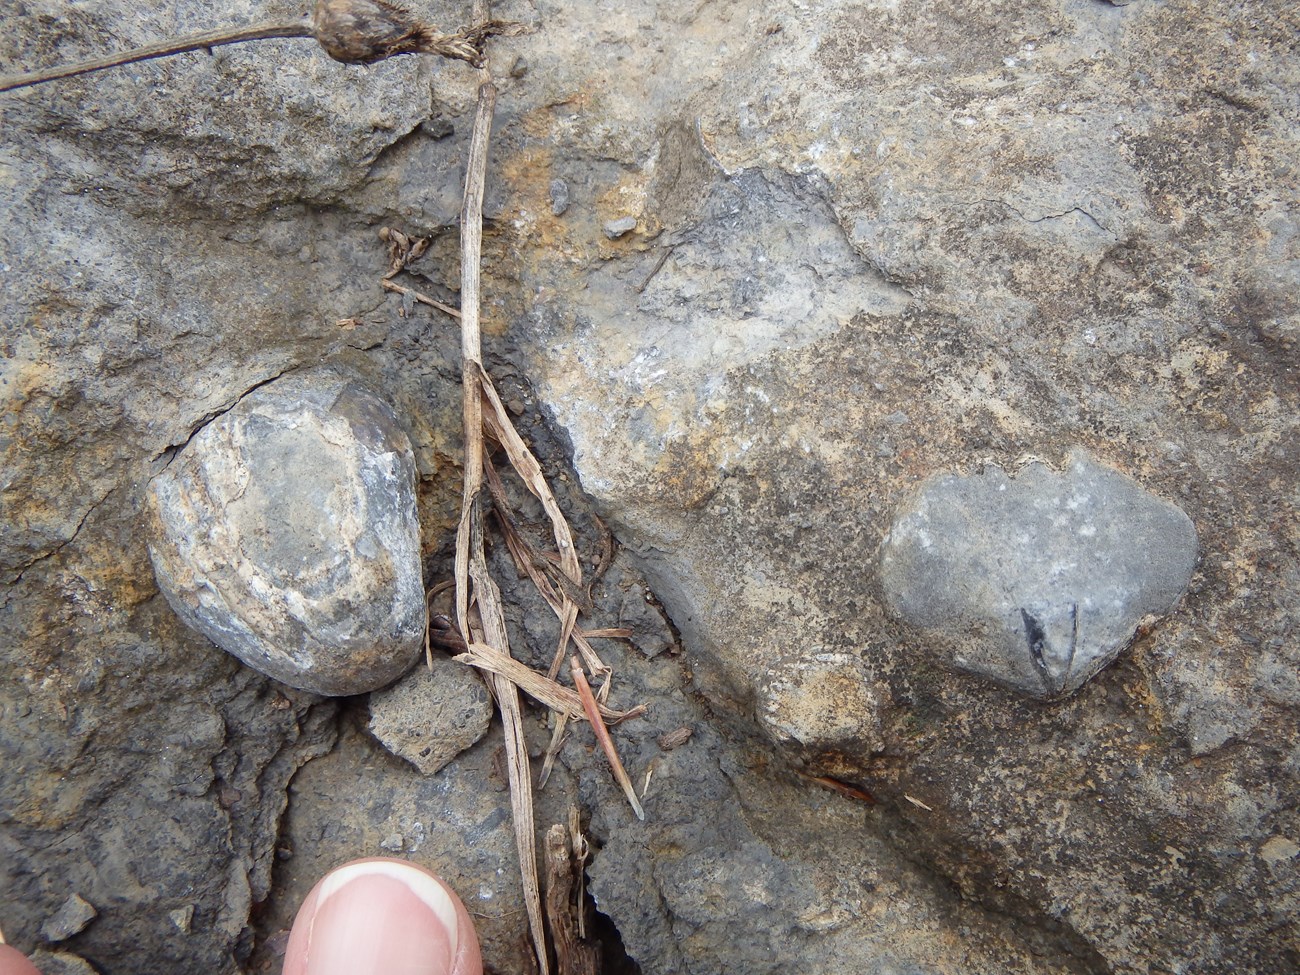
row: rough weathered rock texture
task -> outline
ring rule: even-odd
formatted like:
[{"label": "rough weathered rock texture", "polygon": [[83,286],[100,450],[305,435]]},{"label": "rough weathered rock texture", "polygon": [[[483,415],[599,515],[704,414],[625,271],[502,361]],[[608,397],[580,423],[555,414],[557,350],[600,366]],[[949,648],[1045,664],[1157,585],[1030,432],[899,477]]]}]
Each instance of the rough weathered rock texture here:
[{"label": "rough weathered rock texture", "polygon": [[431,667],[420,666],[389,688],[371,694],[368,703],[370,717],[368,728],[386,749],[409,762],[425,774],[435,773],[463,751],[482,739],[487,732],[494,710],[485,684],[471,669],[442,655],[434,655]]},{"label": "rough weathered rock texture", "polygon": [[290,373],[254,390],[193,435],[149,486],[150,554],[161,591],[182,620],[255,669],[293,687],[327,695],[357,694],[387,685],[411,669],[422,650],[425,610],[415,492],[415,465],[409,441],[389,406],[357,379],[331,368]]},{"label": "rough weathered rock texture", "polygon": [[[861,653],[869,672],[890,687],[882,757],[852,761],[828,751],[823,768],[872,792],[893,811],[887,832],[988,906],[1062,925],[1097,953],[1084,967],[1114,971],[1285,972],[1300,963],[1296,862],[1278,871],[1260,853],[1272,839],[1298,840],[1300,682],[1296,506],[1300,403],[1300,227],[1290,201],[1299,159],[1295,8],[1271,1],[1215,8],[1188,2],[995,6],[935,0],[907,5],[816,3],[780,11],[733,3],[680,10],[627,9],[596,36],[628,38],[615,78],[535,79],[555,108],[531,112],[522,143],[538,174],[503,163],[528,233],[517,272],[532,302],[511,320],[543,400],[572,443],[578,476],[646,572],[683,638],[697,684],[723,713],[752,714],[764,673],[793,646]],[[1178,611],[1066,703],[1043,707],[930,663],[927,640],[891,617],[869,569],[894,514],[927,476],[990,462],[1008,470],[1026,453],[1059,467],[1074,445],[1187,512],[1200,538],[1202,557]],[[541,12],[561,58],[583,15],[572,9]],[[575,186],[563,218],[547,216],[544,178]],[[638,230],[612,243],[601,238],[603,221],[635,214]],[[620,159],[580,190],[581,158]]]},{"label": "rough weathered rock texture", "polygon": [[[638,785],[654,760],[645,827],[631,824],[601,765],[575,734],[567,777],[594,825],[593,888],[645,973],[822,970],[1282,973],[1300,968],[1300,751],[1300,524],[1296,519],[1300,234],[1293,203],[1300,149],[1295,5],[1287,2],[848,3],[510,3],[493,12],[536,29],[493,47],[502,90],[489,177],[485,325],[490,359],[529,438],[551,423],[575,461],[565,503],[587,491],[628,551],[615,604],[644,614],[648,587],[676,628],[629,694],[663,710],[617,731]],[[445,573],[445,533],[455,519],[458,406],[455,326],[383,295],[380,224],[437,238],[410,282],[454,301],[456,212],[473,85],[467,70],[408,59],[354,71],[292,40],[156,62],[0,100],[0,303],[0,637],[0,885],[5,933],[25,948],[73,890],[101,912],[67,947],[105,973],[235,972],[250,945],[249,910],[266,897],[288,777],[334,739],[336,706],[278,689],[185,631],[155,589],[140,531],[144,487],[174,447],[257,385],[291,368],[338,360],[374,382],[402,418],[416,454],[423,542],[432,575]],[[927,477],[1034,455],[1059,468],[1076,445],[1189,515],[1202,555],[1178,610],[1065,702],[1044,704],[932,664],[917,632],[890,615],[871,568],[894,515]],[[492,741],[425,779],[344,723],[338,777],[294,793],[290,820],[305,823],[265,916],[330,860],[442,834],[466,901],[484,884],[497,946],[519,942],[505,796],[455,774]],[[882,701],[878,748],[846,751],[776,745],[756,721],[763,680],[773,665],[808,651],[856,656]],[[30,0],[5,9],[0,65],[44,64],[212,24],[210,6]],[[520,603],[514,634],[544,661],[546,609]],[[871,809],[793,774],[786,765],[875,795]],[[367,784],[397,768],[413,797],[390,804]],[[655,737],[686,722],[699,726],[688,744],[660,755]],[[242,2],[222,9],[234,21],[296,12]],[[361,825],[332,832],[325,807],[343,800]],[[463,23],[464,9],[429,10],[434,23]],[[439,832],[421,810],[437,791]]]},{"label": "rough weathered rock texture", "polygon": [[927,480],[892,524],[882,546],[878,569],[889,608],[948,650],[957,668],[991,678],[1031,696],[1050,699],[1074,692],[1118,655],[1142,623],[1166,613],[1185,590],[1196,561],[1196,533],[1189,519],[1176,507],[1145,492],[1133,482],[1076,451],[1062,475],[1035,460],[1010,475],[995,466],[976,476],[942,475]]},{"label": "rough weathered rock texture", "polygon": [[841,750],[865,755],[883,748],[881,733],[881,710],[889,704],[888,687],[874,680],[859,654],[840,652],[828,653],[809,648],[804,652],[792,652],[774,663],[759,682],[757,716],[759,724],[773,740],[794,750],[810,749],[814,751]]}]

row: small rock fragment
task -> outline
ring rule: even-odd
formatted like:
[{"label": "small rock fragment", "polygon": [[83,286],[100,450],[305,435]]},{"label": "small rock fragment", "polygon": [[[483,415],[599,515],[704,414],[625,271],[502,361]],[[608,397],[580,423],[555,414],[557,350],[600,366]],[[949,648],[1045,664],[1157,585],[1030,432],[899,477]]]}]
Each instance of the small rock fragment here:
[{"label": "small rock fragment", "polygon": [[1286,836],[1274,835],[1262,844],[1259,851],[1259,855],[1270,867],[1274,867],[1300,856],[1300,846]]},{"label": "small rock fragment", "polygon": [[96,909],[79,895],[73,892],[63,903],[54,915],[47,919],[41,926],[41,933],[45,940],[53,943],[63,941],[84,930],[97,915]]},{"label": "small rock fragment", "polygon": [[692,737],[693,729],[688,726],[683,726],[659,736],[656,740],[659,747],[666,752],[685,744]]},{"label": "small rock fragment", "polygon": [[150,552],[160,588],[180,619],[255,669],[293,687],[328,695],[356,694],[388,684],[412,667],[421,651],[425,609],[415,497],[415,466],[410,444],[391,409],[352,376],[323,367],[289,375],[256,389],[199,431],[149,486]]},{"label": "small rock fragment", "polygon": [[612,240],[617,239],[636,229],[637,222],[636,218],[631,216],[626,216],[608,221],[603,226],[603,230],[607,238]]},{"label": "small rock fragment", "polygon": [[549,194],[552,213],[557,217],[563,215],[567,210],[570,204],[570,193],[568,184],[565,180],[556,178],[549,183]]},{"label": "small rock fragment", "polygon": [[168,912],[168,917],[180,932],[187,934],[190,932],[195,907],[191,904],[183,907],[172,910]]},{"label": "small rock fragment", "polygon": [[830,749],[875,751],[882,748],[880,710],[888,701],[888,690],[871,676],[860,656],[849,653],[817,650],[785,657],[770,667],[758,688],[758,720],[771,739],[778,744],[805,748],[813,751]]},{"label": "small rock fragment", "polygon": [[1013,477],[993,466],[978,476],[943,475],[928,479],[892,527],[881,548],[880,579],[890,609],[948,651],[956,668],[981,675],[1037,698],[1052,699],[1071,694],[1116,657],[1130,641],[1144,616],[1165,614],[1186,589],[1197,557],[1197,535],[1189,518],[1177,507],[1143,490],[1138,484],[1076,449],[1062,475],[1034,460]]},{"label": "small rock fragment", "polygon": [[391,688],[371,694],[369,702],[370,717],[369,730],[390,752],[405,759],[426,774],[434,774],[461,752],[481,739],[487,733],[492,713],[492,704],[484,684],[471,669],[446,657],[434,656],[432,668],[418,667]]},{"label": "small rock fragment", "polygon": [[63,951],[54,952],[39,949],[30,954],[31,961],[42,975],[97,975],[96,970],[84,959],[78,955]]}]

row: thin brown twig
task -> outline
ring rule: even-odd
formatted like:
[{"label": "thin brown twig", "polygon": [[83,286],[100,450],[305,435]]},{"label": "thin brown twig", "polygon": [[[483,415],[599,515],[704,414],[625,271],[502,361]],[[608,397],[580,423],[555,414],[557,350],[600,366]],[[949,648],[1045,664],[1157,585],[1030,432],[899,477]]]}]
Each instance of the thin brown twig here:
[{"label": "thin brown twig", "polygon": [[652,280],[659,272],[663,267],[675,249],[676,244],[666,246],[659,258],[652,268],[635,290],[639,294],[644,292]]},{"label": "thin brown twig", "polygon": [[[505,449],[513,467],[530,492],[541,502],[551,524],[563,572],[576,587],[581,587],[582,573],[571,531],[555,497],[536,459],[514,427],[507,411],[489,378],[485,373],[480,377],[479,386],[488,409],[482,414],[488,431]],[[561,593],[561,629],[556,656],[562,656],[568,646],[578,614],[578,607],[568,596]]]},{"label": "thin brown twig", "polygon": [[0,77],[0,92],[7,91],[132,63],[230,44],[259,40],[281,38],[315,37],[312,25],[307,19],[290,22],[268,22],[237,28],[224,28],[178,38],[171,38],[123,52],[73,64],[57,66],[26,73]]},{"label": "thin brown twig", "polygon": [[385,279],[380,282],[385,290],[401,294],[409,297],[414,301],[428,305],[458,320],[462,317],[460,310],[430,297],[414,289],[400,285],[390,280]]},{"label": "thin brown twig", "polygon": [[[580,591],[564,573],[559,563],[559,558],[551,553],[540,553],[520,530],[512,515],[504,485],[490,457],[484,457],[486,479],[501,526],[517,568],[531,579],[540,589],[547,580],[562,593],[577,604],[582,612],[591,612],[593,607],[586,593]],[[542,579],[538,579],[539,571],[545,573]]]},{"label": "thin brown twig", "polygon": [[[517,531],[506,513],[502,518],[507,544],[518,569],[527,575],[561,622],[561,641],[548,672],[550,678],[557,678],[570,639],[577,645],[589,667],[603,678],[601,700],[607,698],[611,670],[576,629],[577,604],[564,587],[557,592],[550,579],[539,570],[531,548]],[[493,436],[506,449],[512,465],[533,494],[540,499],[551,520],[558,547],[563,551],[574,551],[571,533],[536,461],[505,415],[492,412],[487,420],[489,432],[499,431],[506,436],[503,424],[508,426],[510,445]],[[484,462],[489,488],[498,507],[507,508],[504,490],[489,459],[485,457]],[[574,581],[568,572],[576,572],[580,583],[581,573],[575,553],[571,564],[561,556],[561,571],[571,587]]]}]

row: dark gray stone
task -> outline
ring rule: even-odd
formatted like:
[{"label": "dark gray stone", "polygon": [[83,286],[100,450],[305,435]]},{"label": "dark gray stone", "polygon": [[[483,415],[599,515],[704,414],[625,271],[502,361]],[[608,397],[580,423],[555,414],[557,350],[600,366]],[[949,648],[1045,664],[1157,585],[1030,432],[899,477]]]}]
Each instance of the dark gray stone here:
[{"label": "dark gray stone", "polygon": [[54,952],[39,950],[32,953],[30,957],[32,962],[43,975],[96,975],[95,969],[80,956],[66,952]]},{"label": "dark gray stone", "polygon": [[390,752],[405,759],[425,774],[435,774],[461,752],[481,739],[487,732],[493,708],[486,686],[472,669],[436,653],[429,667],[419,666],[391,687],[371,694],[369,701],[369,730]]},{"label": "dark gray stone", "polygon": [[84,930],[98,914],[96,908],[78,894],[74,893],[67,897],[56,913],[41,926],[41,934],[48,942],[61,942]]},{"label": "dark gray stone", "polygon": [[331,368],[287,375],[247,395],[235,407],[201,429],[150,486],[151,555],[161,590],[182,620],[249,665],[293,687],[329,695],[355,694],[386,685],[411,668],[422,646],[424,604],[412,450],[391,409],[355,379]]},{"label": "dark gray stone", "polygon": [[561,216],[566,212],[570,204],[570,192],[568,184],[565,180],[556,178],[551,181],[549,187],[549,194],[551,206],[551,211],[554,216]]},{"label": "dark gray stone", "polygon": [[1186,589],[1197,558],[1197,537],[1190,519],[1175,506],[1148,493],[1130,479],[1075,451],[1063,475],[1034,460],[1012,476],[993,466],[976,476],[944,475],[929,479],[894,523],[882,546],[879,575],[891,610],[951,650],[954,665],[1043,699],[1071,694],[1119,654],[1144,618],[1166,613]]}]

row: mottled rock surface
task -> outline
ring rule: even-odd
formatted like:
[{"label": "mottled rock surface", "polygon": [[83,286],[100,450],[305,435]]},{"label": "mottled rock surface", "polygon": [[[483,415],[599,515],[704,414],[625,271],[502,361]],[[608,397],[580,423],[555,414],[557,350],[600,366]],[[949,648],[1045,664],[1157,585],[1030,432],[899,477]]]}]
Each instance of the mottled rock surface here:
[{"label": "mottled rock surface", "polygon": [[330,368],[288,374],[260,387],[196,432],[149,486],[150,554],[161,591],[181,619],[253,668],[292,687],[327,695],[357,694],[384,686],[411,669],[422,649],[425,611],[415,493],[415,464],[409,441],[388,405],[354,377]]},{"label": "mottled rock surface", "polygon": [[880,555],[880,580],[890,609],[948,650],[956,667],[996,680],[1034,697],[1051,698],[1072,693],[1116,657],[1132,639],[1140,623],[1166,613],[1186,589],[1196,561],[1196,531],[1187,516],[1175,506],[1144,492],[1138,484],[1076,452],[1061,475],[1036,460],[1009,474],[994,466],[975,476],[943,475],[926,480],[891,525]]},{"label": "mottled rock surface", "polygon": [[483,681],[469,668],[441,655],[434,655],[430,667],[420,666],[389,688],[371,694],[368,701],[370,731],[386,749],[409,762],[425,774],[433,774],[486,735],[493,712],[492,700]]},{"label": "mottled rock surface", "polygon": [[[1297,517],[1300,230],[1292,204],[1300,150],[1295,5],[1277,0],[996,5],[935,0],[899,5],[821,0],[781,9],[750,0],[614,5],[511,2],[493,13],[535,28],[493,48],[501,90],[488,182],[484,325],[488,359],[528,437],[544,441],[566,505],[588,494],[626,549],[599,624],[627,609],[654,676],[614,686],[663,710],[617,731],[638,786],[655,759],[644,828],[631,824],[587,740],[574,736],[555,816],[577,800],[597,837],[592,887],[645,972],[725,971],[739,944],[752,971],[793,971],[806,960],[860,970],[1291,975],[1299,967],[1300,791],[1300,521]],[[446,575],[446,532],[456,519],[459,429],[455,326],[383,292],[382,224],[435,239],[405,282],[454,303],[461,171],[475,89],[469,69],[406,58],[356,71],[329,61],[300,40],[192,54],[0,99],[0,579],[0,886],[5,934],[24,948],[74,889],[102,911],[67,947],[105,973],[237,972],[251,956],[251,919],[287,910],[335,857],[387,849],[430,858],[479,907],[499,971],[518,971],[519,915],[504,794],[480,789],[493,767],[491,737],[431,778],[377,749],[360,710],[274,685],[182,627],[155,587],[140,526],[145,484],[202,424],[286,369],[341,362],[383,391],[411,437],[429,578]],[[883,601],[871,567],[893,517],[929,476],[1037,455],[1056,466],[1074,444],[1188,514],[1202,555],[1177,610],[1070,698],[1047,705],[952,672]],[[846,753],[775,744],[757,721],[760,684],[776,662],[811,649],[859,655],[867,677],[888,691],[877,750]],[[28,0],[3,12],[2,68],[51,63],[213,25],[211,6]],[[511,634],[544,666],[555,641],[546,608],[516,600]],[[240,0],[221,9],[233,22],[302,13],[291,5]],[[876,797],[870,809],[806,779],[832,777]],[[339,735],[339,747],[289,795],[289,778]],[[689,722],[691,741],[660,756],[654,738]],[[632,215],[637,229],[610,241],[604,223]],[[434,23],[464,23],[464,8],[432,7]],[[587,530],[584,564],[597,565],[599,529]],[[663,607],[673,628],[653,633],[646,611]],[[819,910],[788,927],[793,900]],[[550,187],[566,185],[569,205],[557,215]]]},{"label": "mottled rock surface", "polygon": [[788,654],[772,665],[759,683],[757,718],[762,728],[779,744],[818,751],[835,750],[870,752],[884,747],[881,737],[881,710],[888,705],[888,688],[875,680],[859,654],[821,651],[811,647],[807,652]]}]

